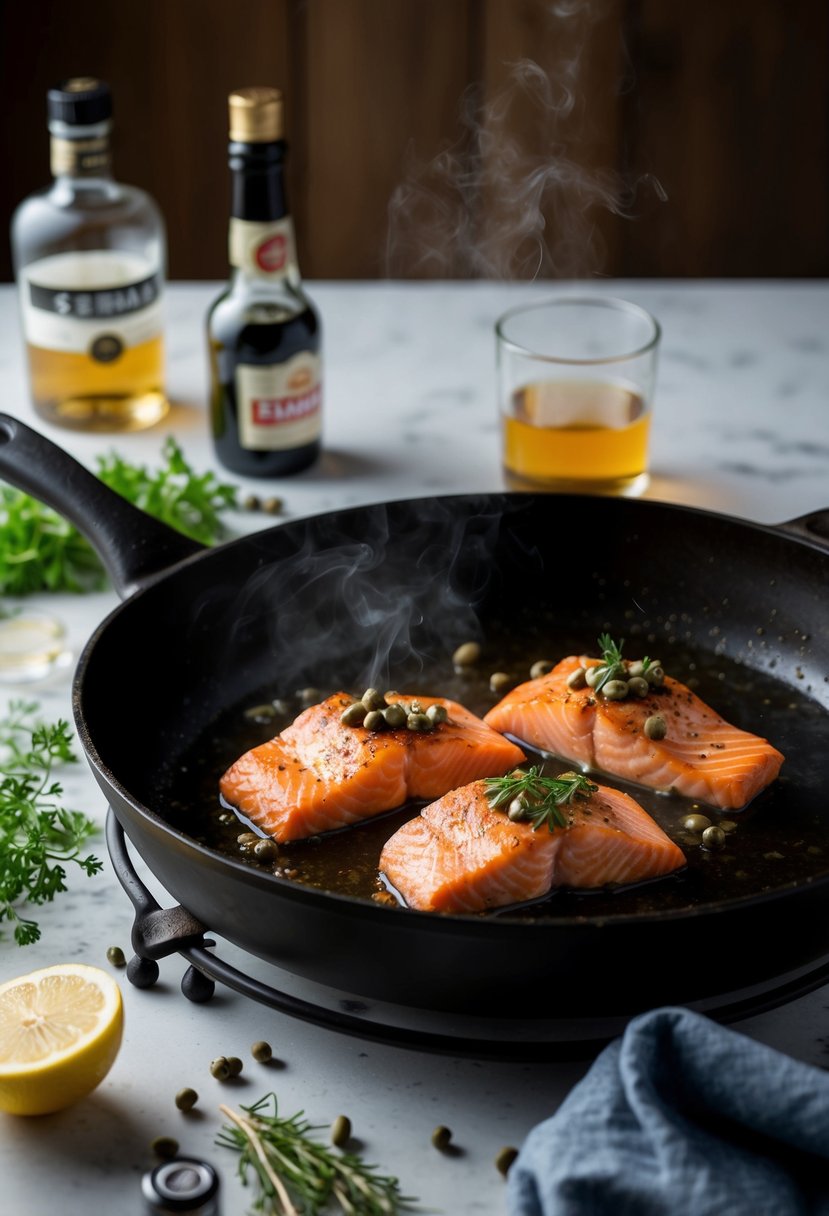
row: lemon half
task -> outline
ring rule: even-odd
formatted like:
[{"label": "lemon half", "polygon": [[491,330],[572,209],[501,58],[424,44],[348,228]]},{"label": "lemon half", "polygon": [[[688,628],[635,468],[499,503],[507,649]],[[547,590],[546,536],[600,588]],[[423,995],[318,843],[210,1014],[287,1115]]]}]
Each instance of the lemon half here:
[{"label": "lemon half", "polygon": [[123,1025],[123,1009],[119,986],[106,972],[91,966],[69,963],[42,969],[0,984],[0,1110],[19,1115],[37,1115],[64,1109],[92,1091],[105,1078],[120,1048]]}]

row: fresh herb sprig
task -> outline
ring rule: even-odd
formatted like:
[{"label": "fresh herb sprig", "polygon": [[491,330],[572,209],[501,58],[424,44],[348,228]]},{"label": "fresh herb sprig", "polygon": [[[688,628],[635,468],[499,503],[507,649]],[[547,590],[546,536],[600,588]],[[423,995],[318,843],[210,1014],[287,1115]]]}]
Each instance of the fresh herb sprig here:
[{"label": "fresh herb sprig", "polygon": [[[241,1113],[223,1105],[218,1109],[231,1122],[222,1127],[215,1143],[239,1153],[238,1173],[244,1185],[248,1184],[248,1171],[253,1171],[257,1188],[252,1210],[275,1216],[318,1216],[334,1202],[345,1216],[392,1216],[396,1213],[411,1210],[415,1201],[402,1195],[396,1178],[379,1174],[376,1166],[366,1164],[357,1153],[335,1151],[308,1134],[321,1129],[310,1124],[300,1112],[288,1118],[279,1118],[276,1095],[271,1093],[250,1106],[241,1106]],[[272,1103],[272,1114],[264,1113]]]},{"label": "fresh herb sprig", "polygon": [[489,791],[488,798],[489,805],[494,809],[504,806],[511,806],[518,799],[521,810],[520,818],[528,820],[536,831],[545,826],[552,832],[556,827],[568,827],[568,817],[564,808],[572,804],[576,798],[587,798],[599,788],[581,774],[568,773],[555,777],[542,776],[539,766],[533,766],[527,771],[517,770],[503,777],[486,778],[485,783]]},{"label": "fresh herb sprig", "polygon": [[20,946],[37,941],[41,934],[37,922],[20,914],[20,903],[39,905],[52,901],[57,893],[66,890],[64,862],[74,862],[90,876],[102,870],[102,862],[93,856],[79,856],[83,842],[97,830],[95,823],[81,813],[61,807],[62,787],[52,776],[55,765],[76,762],[70,726],[63,719],[49,726],[35,719],[37,703],[12,701],[6,717],[0,720],[0,921],[14,922],[14,938]]},{"label": "fresh herb sprig", "polygon": [[612,680],[621,679],[626,674],[622,654],[624,638],[617,644],[608,633],[602,633],[598,639],[598,644],[602,654],[602,663],[601,674],[593,686],[594,692],[600,692],[605,685]]},{"label": "fresh herb sprig", "polygon": [[[85,592],[104,586],[105,574],[97,555],[79,531],[53,510],[27,494],[0,483],[0,594],[20,596],[42,591]],[[237,487],[220,482],[212,472],[196,475],[175,439],[168,437],[162,449],[164,463],[156,473],[128,462],[114,453],[98,458],[98,475],[104,483],[136,506],[203,544],[212,544],[223,535],[222,512],[237,505]]]}]

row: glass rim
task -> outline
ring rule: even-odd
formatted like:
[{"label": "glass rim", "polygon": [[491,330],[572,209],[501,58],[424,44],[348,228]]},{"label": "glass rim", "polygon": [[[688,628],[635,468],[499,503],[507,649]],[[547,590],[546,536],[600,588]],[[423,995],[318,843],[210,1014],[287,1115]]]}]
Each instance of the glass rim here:
[{"label": "glass rim", "polygon": [[[523,355],[538,361],[559,365],[582,366],[595,366],[620,363],[634,359],[654,350],[661,338],[662,328],[657,319],[642,306],[619,297],[609,296],[580,296],[572,297],[551,298],[532,304],[518,305],[501,314],[495,323],[495,333],[500,344],[511,352]],[[626,351],[616,355],[590,358],[577,358],[542,354],[506,336],[503,326],[514,317],[546,308],[557,308],[567,305],[606,307],[614,311],[635,313],[652,327],[652,335],[646,343],[631,351]]]}]

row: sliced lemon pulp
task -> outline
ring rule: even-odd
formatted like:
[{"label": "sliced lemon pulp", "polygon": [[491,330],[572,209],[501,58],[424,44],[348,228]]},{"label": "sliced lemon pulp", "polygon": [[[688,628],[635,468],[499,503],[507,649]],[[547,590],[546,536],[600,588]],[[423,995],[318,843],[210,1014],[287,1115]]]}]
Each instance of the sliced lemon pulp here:
[{"label": "sliced lemon pulp", "polygon": [[0,985],[0,1109],[15,1114],[41,1114],[63,1109],[92,1091],[105,1077],[118,1053],[124,1020],[119,985],[104,971],[81,964],[63,964],[24,975]]}]

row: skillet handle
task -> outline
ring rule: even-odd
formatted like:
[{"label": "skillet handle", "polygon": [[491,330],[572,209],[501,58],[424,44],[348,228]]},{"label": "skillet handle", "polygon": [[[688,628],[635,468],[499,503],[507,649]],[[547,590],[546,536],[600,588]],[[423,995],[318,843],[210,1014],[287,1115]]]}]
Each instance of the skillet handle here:
[{"label": "skillet handle", "polygon": [[118,594],[124,598],[179,561],[202,551],[204,547],[133,506],[46,437],[9,415],[0,414],[0,476],[15,486],[49,505],[71,521],[88,539],[102,560]]},{"label": "skillet handle", "polygon": [[809,540],[829,552],[829,508],[778,524],[778,530],[789,533],[797,537]]}]

